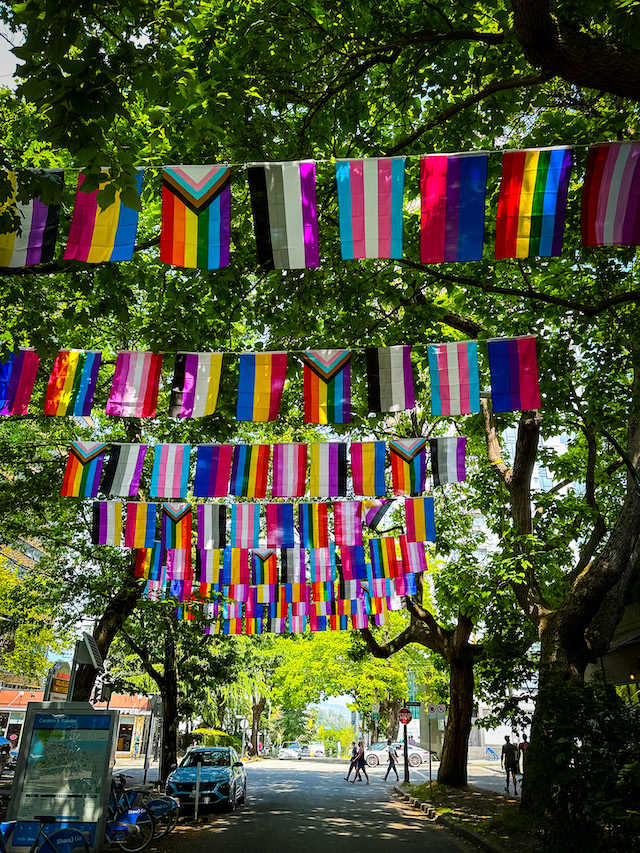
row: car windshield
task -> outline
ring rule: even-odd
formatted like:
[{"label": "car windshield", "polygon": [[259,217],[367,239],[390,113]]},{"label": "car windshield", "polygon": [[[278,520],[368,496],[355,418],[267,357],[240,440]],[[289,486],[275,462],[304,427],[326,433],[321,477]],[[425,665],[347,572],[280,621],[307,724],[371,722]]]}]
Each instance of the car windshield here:
[{"label": "car windshield", "polygon": [[213,767],[225,767],[230,766],[230,756],[229,752],[220,750],[215,751],[193,751],[186,754],[183,759],[180,767],[194,767],[200,762],[202,766]]}]

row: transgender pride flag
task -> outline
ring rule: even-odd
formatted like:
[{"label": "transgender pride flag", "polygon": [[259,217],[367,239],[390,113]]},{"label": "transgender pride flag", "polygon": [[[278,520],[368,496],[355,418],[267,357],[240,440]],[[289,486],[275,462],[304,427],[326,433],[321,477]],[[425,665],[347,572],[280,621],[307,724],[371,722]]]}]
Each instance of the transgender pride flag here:
[{"label": "transgender pride flag", "polygon": [[431,345],[427,346],[431,391],[431,412],[433,416],[453,416],[480,412],[479,377],[476,341]]},{"label": "transgender pride flag", "polygon": [[336,173],[339,213],[339,224],[342,260],[366,258],[400,259],[403,253],[402,231],[403,227],[403,198],[405,163],[404,158],[370,158],[341,160],[336,161]]}]

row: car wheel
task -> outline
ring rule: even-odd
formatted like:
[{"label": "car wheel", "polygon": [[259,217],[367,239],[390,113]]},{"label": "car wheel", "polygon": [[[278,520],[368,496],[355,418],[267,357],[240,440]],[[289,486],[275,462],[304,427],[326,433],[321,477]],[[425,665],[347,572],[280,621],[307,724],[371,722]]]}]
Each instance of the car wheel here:
[{"label": "car wheel", "polygon": [[379,760],[377,756],[373,755],[369,755],[366,760],[368,766],[373,767],[377,766],[379,764]]},{"label": "car wheel", "polygon": [[230,792],[230,797],[226,804],[226,810],[230,812],[235,811],[237,803],[235,786]]},{"label": "car wheel", "polygon": [[416,754],[414,754],[409,756],[409,764],[414,767],[418,766],[422,763],[421,760],[420,756]]},{"label": "car wheel", "polygon": [[247,792],[246,788],[246,784],[245,782],[241,796],[237,799],[238,804],[244,804],[246,801],[246,796]]}]

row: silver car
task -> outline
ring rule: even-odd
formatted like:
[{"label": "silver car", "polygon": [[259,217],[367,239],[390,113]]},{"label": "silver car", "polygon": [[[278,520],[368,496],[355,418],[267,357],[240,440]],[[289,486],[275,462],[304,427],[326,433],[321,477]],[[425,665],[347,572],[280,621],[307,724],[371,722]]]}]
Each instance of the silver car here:
[{"label": "silver car", "polygon": [[[373,744],[365,750],[365,759],[369,767],[375,767],[382,763],[386,764],[388,760],[387,750],[388,746],[386,741]],[[417,767],[424,763],[429,763],[429,751],[417,746],[408,744],[408,758],[409,764],[413,767]],[[398,758],[398,764],[402,765],[404,758],[404,742],[393,742],[392,745],[396,750]],[[438,760],[437,754],[432,751],[431,756],[432,761]]]}]

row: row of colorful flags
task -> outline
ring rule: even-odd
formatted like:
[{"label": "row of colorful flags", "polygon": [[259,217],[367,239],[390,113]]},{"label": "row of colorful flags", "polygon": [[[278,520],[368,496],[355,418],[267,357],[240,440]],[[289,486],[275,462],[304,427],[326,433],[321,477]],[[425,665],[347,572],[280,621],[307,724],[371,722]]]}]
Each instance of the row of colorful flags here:
[{"label": "row of colorful flags", "polygon": [[[432,416],[454,416],[480,412],[480,376],[476,340],[427,345]],[[488,339],[487,344],[493,410],[497,413],[541,408],[535,336]],[[304,421],[313,424],[349,423],[351,419],[351,349],[317,349],[302,352],[304,388]],[[267,422],[278,419],[285,384],[288,360],[288,352],[240,353],[236,416],[239,421]],[[105,414],[117,417],[156,417],[163,353],[124,351],[118,353]],[[103,354],[99,351],[60,350],[48,380],[43,413],[48,416],[90,416]],[[198,418],[215,413],[223,367],[223,353],[178,353],[175,358],[168,415],[177,418]],[[369,412],[392,413],[413,409],[416,405],[410,345],[365,348]],[[40,360],[34,349],[22,348],[0,364],[0,415],[25,415],[32,396]]]},{"label": "row of colorful flags", "polygon": [[[504,152],[496,219],[495,258],[553,257],[561,254],[573,157],[572,146]],[[183,268],[220,269],[230,263],[232,203],[230,183],[235,167],[221,164],[167,166],[162,173],[160,260]],[[421,217],[420,254],[422,264],[481,260],[484,242],[488,152],[457,154],[434,154],[421,157],[420,180]],[[250,195],[258,261],[265,270],[320,267],[315,160],[250,164],[245,167]],[[338,159],[335,164],[341,255],[343,259],[402,259],[403,253],[405,158]],[[581,203],[582,240],[585,246],[637,245],[640,241],[640,215],[638,207],[640,141],[595,144],[589,149]],[[113,204],[103,210],[97,202],[97,192],[82,192],[84,177],[80,174],[64,259],[94,263],[130,260],[134,253],[138,212],[123,205],[118,191]],[[15,192],[9,202],[17,207],[22,233],[0,235],[0,267],[19,268],[52,260],[58,231],[59,207],[43,205],[38,198],[26,204],[16,202],[16,173],[8,173]],[[64,182],[63,172],[56,170],[47,173],[53,181]],[[144,170],[137,171],[137,190],[141,191]]]},{"label": "row of colorful flags", "polygon": [[[225,498],[230,496],[265,499],[270,481],[272,498],[326,498],[345,497],[349,494],[366,497],[384,497],[387,493],[387,457],[391,467],[392,490],[394,495],[419,495],[427,489],[427,454],[429,450],[434,487],[466,480],[466,437],[455,436],[432,439],[413,438],[384,441],[351,442],[348,455],[346,442],[257,444],[205,444],[196,446],[196,459],[192,495],[196,498]],[[137,497],[149,445],[77,441],[72,443],[67,460],[61,493],[65,497],[91,498],[98,494]],[[189,491],[192,446],[187,444],[154,445],[149,492],[150,498],[185,499]],[[351,463],[350,483],[348,475],[348,457]]]}]

